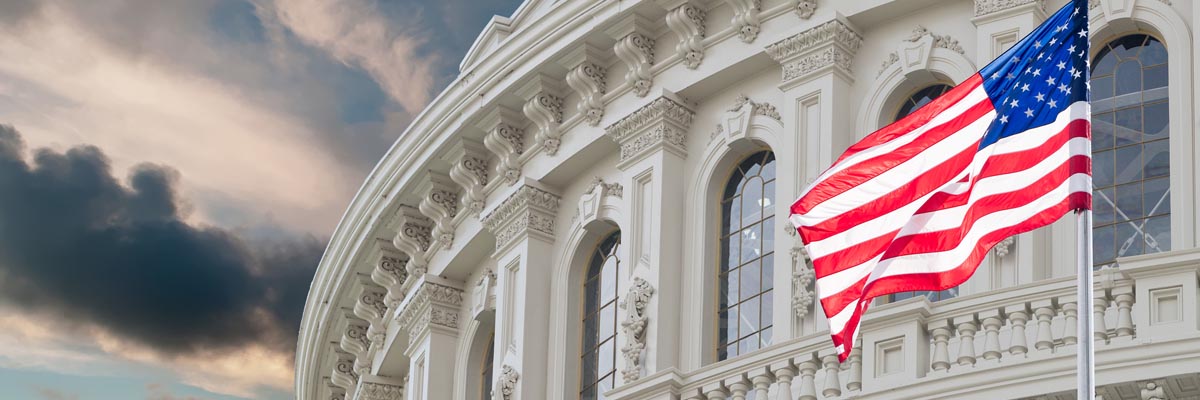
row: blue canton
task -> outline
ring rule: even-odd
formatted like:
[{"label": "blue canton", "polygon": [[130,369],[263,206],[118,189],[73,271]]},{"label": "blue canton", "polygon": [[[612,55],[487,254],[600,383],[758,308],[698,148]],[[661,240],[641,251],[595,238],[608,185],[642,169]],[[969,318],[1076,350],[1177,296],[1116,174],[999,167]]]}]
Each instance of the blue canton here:
[{"label": "blue canton", "polygon": [[998,115],[980,144],[981,150],[1000,139],[1051,123],[1072,103],[1088,100],[1090,73],[1087,4],[1086,0],[1074,0],[1055,13],[1031,33],[980,71],[984,87]]}]

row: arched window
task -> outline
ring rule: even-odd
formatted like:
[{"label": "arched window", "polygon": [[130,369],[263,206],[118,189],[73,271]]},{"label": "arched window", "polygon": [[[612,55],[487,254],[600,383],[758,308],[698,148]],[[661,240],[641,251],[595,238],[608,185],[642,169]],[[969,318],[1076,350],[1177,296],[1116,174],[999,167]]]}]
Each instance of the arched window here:
[{"label": "arched window", "polygon": [[[945,84],[936,84],[927,87],[916,92],[903,102],[893,121],[897,121],[908,115],[939,97],[953,88]],[[953,298],[958,295],[958,287],[940,291],[919,291],[895,293],[887,296],[887,302],[893,302],[915,297],[920,296],[925,296],[931,301],[938,301]]]},{"label": "arched window", "polygon": [[620,242],[620,231],[611,234],[599,243],[591,256],[583,285],[584,303],[582,324],[583,328],[581,359],[580,399],[603,399],[603,393],[614,387],[617,355],[616,341],[617,327],[616,320],[618,271],[620,267],[617,253]]},{"label": "arched window", "polygon": [[934,84],[917,91],[904,101],[901,105],[895,116],[894,121],[899,120],[908,115],[952,89],[951,86],[943,84]]},{"label": "arched window", "polygon": [[479,387],[481,388],[479,400],[487,400],[491,399],[493,376],[493,363],[494,341],[495,337],[493,332],[489,337],[485,350],[480,360],[480,383]]},{"label": "arched window", "polygon": [[750,156],[740,163],[727,183],[721,203],[722,227],[720,238],[720,262],[718,274],[718,338],[716,350],[719,361],[756,350],[771,343],[772,335],[774,234],[775,230],[774,208],[776,165],[772,151],[761,151]]},{"label": "arched window", "polygon": [[1117,257],[1167,251],[1171,248],[1170,225],[1168,78],[1168,49],[1158,40],[1142,33],[1118,38],[1105,45],[1093,59],[1091,80],[1094,235],[1094,265],[1101,266],[1110,263]]}]

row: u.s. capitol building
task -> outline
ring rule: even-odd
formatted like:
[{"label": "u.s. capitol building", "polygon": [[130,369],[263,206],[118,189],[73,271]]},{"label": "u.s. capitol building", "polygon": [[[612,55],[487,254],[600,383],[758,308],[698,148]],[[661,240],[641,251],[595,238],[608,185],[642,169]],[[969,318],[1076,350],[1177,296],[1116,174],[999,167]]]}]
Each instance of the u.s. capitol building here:
[{"label": "u.s. capitol building", "polygon": [[[413,122],[367,179],[334,233],[308,295],[296,358],[296,396],[301,399],[664,399],[1074,399],[1076,350],[1081,339],[1096,343],[1097,399],[1200,399],[1200,265],[1197,169],[1197,35],[1200,7],[1186,0],[1094,0],[1090,3],[1094,177],[1095,307],[1081,310],[1075,292],[1074,218],[999,243],[968,282],[951,290],[877,298],[863,322],[859,344],[845,363],[838,362],[813,291],[813,272],[786,215],[793,199],[852,142],[920,107],[998,56],[1066,0],[528,0],[510,17],[493,17],[462,62],[460,76]],[[1094,332],[1078,332],[1075,323],[1083,312],[1097,317]]]}]

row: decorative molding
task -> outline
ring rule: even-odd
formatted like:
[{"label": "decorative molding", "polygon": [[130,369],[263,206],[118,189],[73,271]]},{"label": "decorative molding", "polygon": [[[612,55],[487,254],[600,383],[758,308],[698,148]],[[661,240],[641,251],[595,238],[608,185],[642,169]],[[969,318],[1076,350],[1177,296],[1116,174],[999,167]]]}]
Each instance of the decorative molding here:
[{"label": "decorative molding", "polygon": [[1015,243],[1015,237],[1011,236],[1004,239],[998,243],[994,247],[994,251],[996,256],[1002,258],[1009,254],[1011,248]]},{"label": "decorative molding", "polygon": [[815,297],[813,290],[813,285],[815,278],[815,272],[809,264],[807,252],[803,246],[797,246],[792,248],[791,252],[793,264],[792,283],[793,296],[792,297],[792,308],[797,318],[804,318],[813,304]]},{"label": "decorative molding", "polygon": [[[932,48],[941,48],[949,50],[965,55],[965,51],[958,40],[948,35],[935,35],[923,26],[918,25],[904,41],[910,43],[917,43],[926,37],[932,38]],[[880,68],[877,73],[877,77],[882,75],[890,66],[900,61],[900,51],[898,50],[889,54],[882,63]]]},{"label": "decorative molding", "polygon": [[624,299],[620,302],[619,306],[626,311],[626,319],[620,323],[626,338],[626,344],[621,349],[627,365],[621,372],[625,383],[631,382],[641,377],[641,355],[646,345],[646,337],[645,333],[648,320],[646,312],[651,297],[656,291],[648,282],[640,277],[634,277],[632,284]]},{"label": "decorative molding", "polygon": [[404,392],[405,388],[401,385],[396,385],[383,383],[362,381],[358,388],[355,400],[402,400],[404,397]]},{"label": "decorative molding", "polygon": [[484,268],[480,276],[475,285],[474,295],[471,309],[473,318],[478,319],[481,314],[486,311],[494,311],[496,306],[496,292],[497,276],[493,268]]},{"label": "decorative molding", "polygon": [[366,356],[371,343],[368,337],[369,322],[355,317],[350,313],[342,318],[342,334],[338,343],[340,349],[355,356],[355,371],[361,373],[359,364],[365,362]]},{"label": "decorative molding", "polygon": [[1164,390],[1165,383],[1165,379],[1158,379],[1156,380],[1152,380],[1137,382],[1140,390],[1139,397],[1142,400],[1164,400],[1168,398]]},{"label": "decorative molding", "polygon": [[598,126],[604,115],[604,106],[603,97],[607,92],[607,69],[600,64],[604,58],[599,50],[588,44],[584,44],[568,62],[569,71],[566,76],[566,81],[569,87],[579,94],[580,100],[576,106],[578,112],[590,126]]},{"label": "decorative molding", "polygon": [[352,290],[356,300],[353,307],[353,315],[370,323],[367,333],[370,345],[381,345],[386,335],[386,328],[385,324],[388,308],[385,299],[387,290],[382,287],[369,282],[368,278],[360,275]]},{"label": "decorative molding", "polygon": [[393,240],[393,246],[410,256],[406,268],[409,276],[417,276],[422,275],[426,272],[427,264],[427,258],[426,253],[430,248],[432,244],[433,221],[426,217],[416,208],[402,204],[397,212],[399,220],[399,230]]},{"label": "decorative molding", "polygon": [[485,205],[486,195],[485,190],[489,180],[489,166],[486,153],[486,149],[483,144],[471,139],[463,138],[459,145],[454,164],[449,173],[450,178],[462,188],[461,205],[462,211],[478,217]]},{"label": "decorative molding", "polygon": [[735,100],[735,104],[726,111],[734,112],[739,111],[746,105],[749,104],[753,114],[765,116],[773,119],[777,121],[782,122],[781,116],[774,105],[764,102],[756,102],[752,100],[744,94],[740,94]]},{"label": "decorative molding", "polygon": [[653,83],[653,76],[650,68],[654,63],[654,52],[655,40],[639,32],[633,32],[626,35],[614,44],[614,52],[628,67],[625,77],[626,83],[630,85],[636,96],[643,97],[647,95]]},{"label": "decorative molding", "polygon": [[887,58],[885,58],[880,67],[877,73],[877,77],[882,76],[883,72],[887,70],[887,68],[899,61],[899,56],[897,52],[893,52],[888,54]]},{"label": "decorative molding", "polygon": [[1040,10],[1045,11],[1044,0],[974,0],[975,7],[973,15],[977,17],[989,14],[1028,4],[1036,4]]},{"label": "decorative molding", "polygon": [[539,74],[518,91],[526,100],[523,106],[524,115],[532,121],[537,128],[535,136],[537,142],[548,155],[555,155],[561,143],[562,132],[559,127],[563,120],[563,99],[560,94],[561,91],[553,78],[543,74]]},{"label": "decorative molding", "polygon": [[549,241],[554,241],[554,218],[557,213],[561,198],[557,195],[525,183],[483,219],[484,226],[496,237],[496,251],[501,252],[506,249],[520,238],[530,233],[536,234]]},{"label": "decorative molding", "polygon": [[606,134],[621,146],[620,159],[622,163],[628,162],[648,150],[664,146],[678,152],[682,156],[686,156],[686,143],[685,133],[690,127],[695,115],[691,109],[670,97],[664,96],[657,99],[606,128]]},{"label": "decorative molding", "polygon": [[846,75],[850,77],[853,58],[862,45],[863,37],[841,20],[835,19],[770,45],[767,48],[767,53],[783,66],[783,81],[788,82],[807,77],[828,67],[834,67],[842,70]]},{"label": "decorative molding", "polygon": [[428,174],[429,188],[418,206],[419,211],[430,219],[434,224],[431,230],[431,240],[437,241],[442,249],[451,247],[453,241],[455,226],[454,220],[458,212],[459,196],[453,181],[446,175],[430,171]]},{"label": "decorative molding", "polygon": [[332,384],[346,392],[352,391],[355,387],[358,380],[359,376],[354,367],[355,357],[350,353],[334,349],[333,354],[335,358],[330,377],[330,380]]},{"label": "decorative molding", "polygon": [[760,31],[760,18],[761,0],[725,0],[735,12],[731,20],[731,26],[735,29],[740,40],[745,43],[752,43],[757,37]]},{"label": "decorative molding", "polygon": [[386,289],[385,304],[390,310],[398,305],[404,295],[402,287],[409,275],[405,267],[410,257],[402,253],[389,250],[393,245],[380,240],[376,245],[379,254],[371,273],[371,280]]},{"label": "decorative molding", "polygon": [[792,0],[792,6],[793,10],[801,19],[806,20],[810,19],[813,15],[818,7],[817,0]]},{"label": "decorative molding", "polygon": [[521,174],[522,163],[520,158],[524,151],[524,137],[525,133],[518,123],[518,118],[516,112],[502,106],[497,106],[485,119],[484,125],[489,132],[484,138],[484,145],[488,150],[497,155],[498,161],[495,167],[497,174],[511,185],[517,182]]},{"label": "decorative molding", "polygon": [[520,375],[514,368],[509,365],[504,365],[493,387],[493,398],[496,398],[495,393],[499,392],[500,396],[500,400],[511,400],[516,397],[515,394],[516,388]]},{"label": "decorative molding", "polygon": [[410,298],[400,311],[397,317],[400,326],[408,332],[410,346],[431,330],[436,329],[445,329],[453,333],[457,333],[460,318],[459,311],[463,301],[463,290],[424,279],[414,291]]},{"label": "decorative molding", "polygon": [[688,69],[696,69],[701,63],[704,57],[704,51],[703,40],[706,34],[705,20],[706,16],[706,10],[691,3],[685,3],[670,11],[666,16],[666,22],[671,31],[678,35],[680,41],[675,45],[676,52]]},{"label": "decorative molding", "polygon": [[600,194],[614,196],[618,198],[623,198],[623,186],[619,183],[614,182],[608,183],[598,176],[595,176],[589,185],[588,189],[585,192],[585,194],[591,194],[595,193],[596,189],[600,187],[601,191]]}]

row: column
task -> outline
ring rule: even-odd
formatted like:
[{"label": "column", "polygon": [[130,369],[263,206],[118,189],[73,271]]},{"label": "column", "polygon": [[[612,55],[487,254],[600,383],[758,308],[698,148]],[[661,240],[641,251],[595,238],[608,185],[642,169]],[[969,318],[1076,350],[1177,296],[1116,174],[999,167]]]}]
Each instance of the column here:
[{"label": "column", "polygon": [[493,257],[497,262],[496,274],[499,289],[497,297],[495,350],[499,364],[495,368],[500,377],[494,386],[503,399],[546,399],[549,332],[550,279],[553,265],[551,257],[555,232],[555,222],[561,197],[534,180],[523,178],[505,194],[505,200],[483,218],[484,225],[495,237],[495,252]]},{"label": "column", "polygon": [[[853,117],[843,110],[856,108],[859,100],[850,92],[854,81],[851,71],[852,61],[863,40],[862,36],[843,18],[835,18],[798,34],[767,46],[766,52],[782,66],[782,81],[780,88],[784,93],[780,116],[785,130],[781,147],[775,149],[780,176],[792,176],[798,179],[777,180],[777,197],[789,199],[779,203],[781,215],[787,215],[787,207],[807,184],[812,182],[845,149],[855,141]],[[799,332],[792,332],[791,324],[776,324],[775,338],[781,340],[827,329],[825,318],[814,318],[813,326],[801,326]],[[776,284],[776,290],[787,290],[789,286]]]},{"label": "column", "polygon": [[[665,369],[678,366],[681,334],[679,323],[682,267],[683,235],[673,234],[672,230],[683,225],[685,197],[686,136],[695,112],[681,99],[666,90],[641,108],[606,128],[606,135],[620,145],[620,159],[618,166],[622,172],[626,196],[623,200],[626,206],[628,222],[623,228],[623,246],[627,246],[628,261],[622,260],[624,265],[629,265],[626,282],[642,281],[654,290],[645,306],[647,320],[644,336],[645,353],[641,376]],[[628,382],[637,378],[638,374],[630,373],[622,381]],[[624,320],[630,311],[624,310],[617,318]]]},{"label": "column", "polygon": [[414,288],[402,303],[396,317],[400,327],[408,332],[408,343],[405,353],[411,361],[408,381],[411,385],[410,399],[445,399],[451,397],[453,388],[453,374],[447,372],[455,369],[454,363],[460,325],[460,310],[463,303],[463,291],[458,283],[429,274],[415,277]]}]

